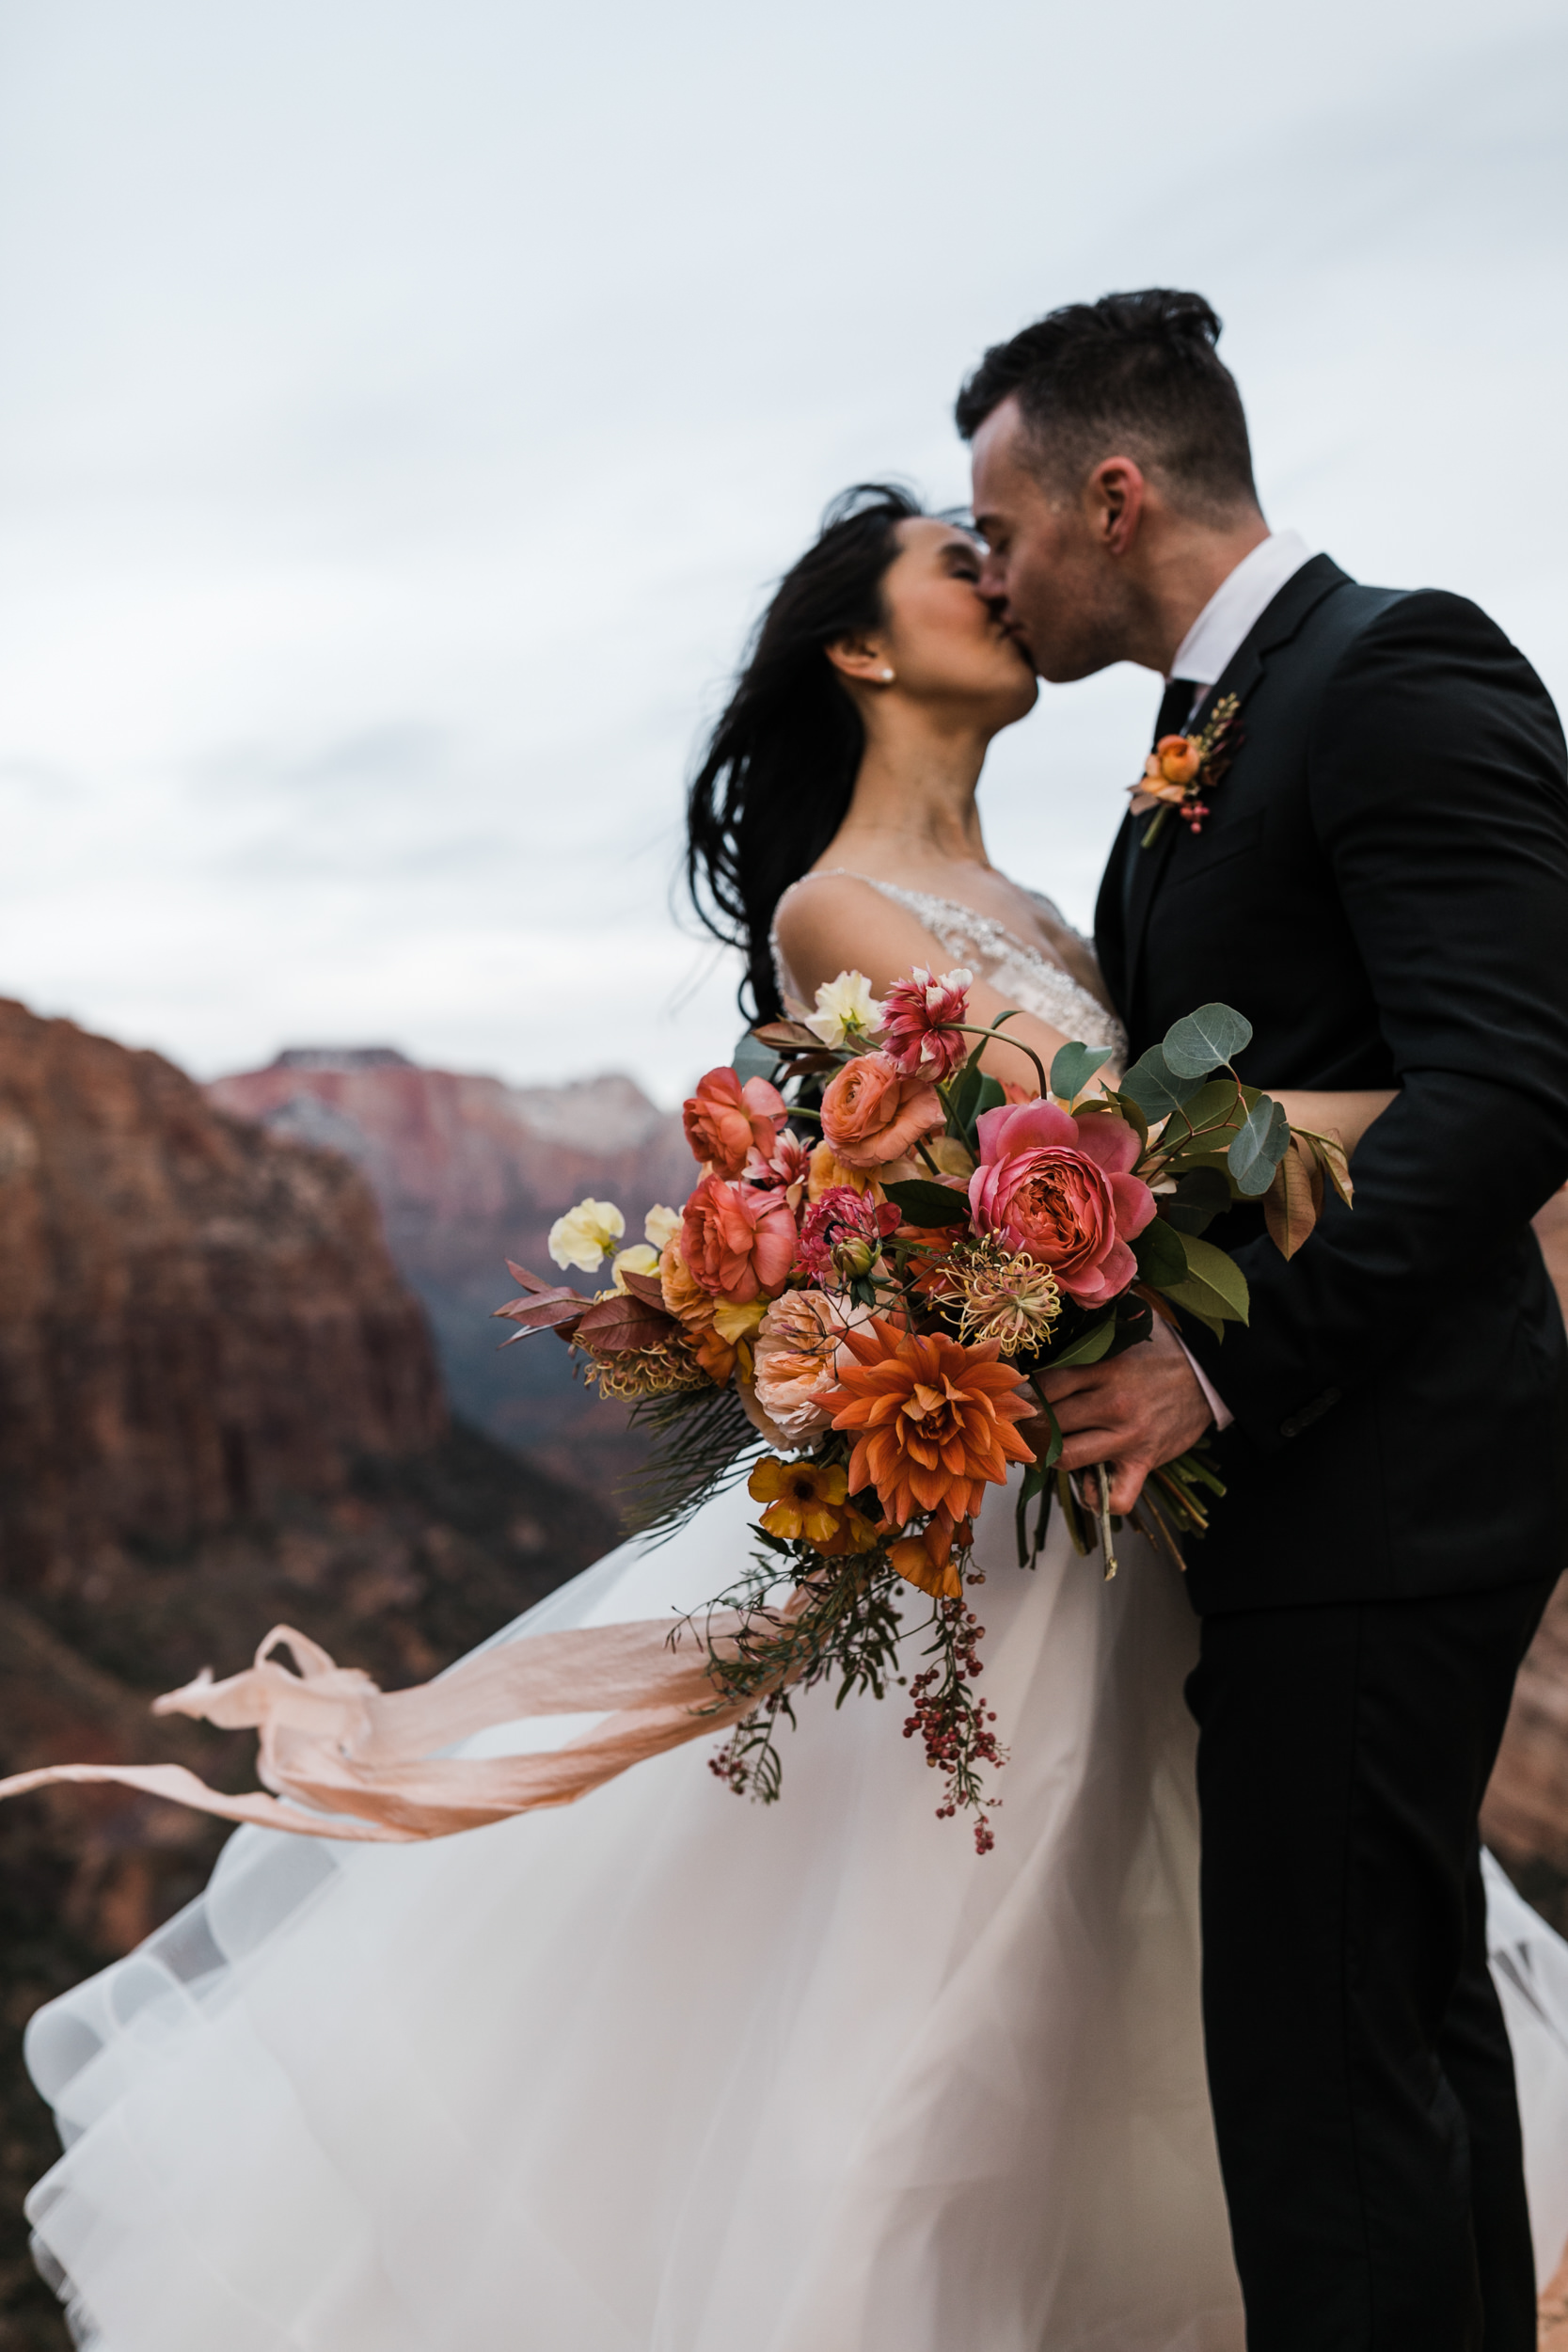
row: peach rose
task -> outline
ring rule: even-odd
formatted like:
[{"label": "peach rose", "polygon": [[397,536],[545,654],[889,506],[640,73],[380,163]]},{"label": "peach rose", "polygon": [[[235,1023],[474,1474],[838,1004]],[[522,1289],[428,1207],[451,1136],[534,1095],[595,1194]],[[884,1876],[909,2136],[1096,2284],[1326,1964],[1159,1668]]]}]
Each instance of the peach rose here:
[{"label": "peach rose", "polygon": [[712,1171],[723,1178],[738,1177],[754,1149],[767,1160],[773,1158],[778,1129],[787,1114],[782,1096],[769,1083],[756,1076],[742,1085],[733,1068],[720,1067],[706,1073],[682,1108],[686,1136],[698,1161],[711,1165]]},{"label": "peach rose", "polygon": [[870,1318],[867,1309],[844,1307],[816,1289],[786,1292],[769,1305],[755,1340],[754,1388],[760,1407],[790,1446],[800,1447],[829,1424],[831,1416],[817,1402],[821,1392],[836,1384],[845,1331],[862,1326]]},{"label": "peach rose", "polygon": [[717,1385],[725,1386],[736,1369],[737,1348],[715,1328],[716,1301],[697,1285],[681,1253],[678,1234],[661,1251],[658,1276],[664,1305],[679,1320],[686,1342],[696,1361]]},{"label": "peach rose", "polygon": [[1009,1246],[1050,1268],[1061,1289],[1085,1306],[1110,1302],[1136,1278],[1136,1261],[1129,1243],[1156,1214],[1149,1187],[1131,1173],[1141,1149],[1133,1130],[1120,1118],[1097,1114],[1075,1119],[1053,1103],[1037,1101],[985,1112],[975,1125],[981,1161],[970,1182],[969,1200],[977,1230],[1000,1233]]},{"label": "peach rose", "polygon": [[942,1129],[945,1117],[935,1089],[927,1080],[902,1075],[884,1053],[861,1056],[843,1066],[826,1088],[821,1105],[823,1135],[836,1158],[851,1168],[876,1168],[903,1156],[922,1138]]},{"label": "peach rose", "polygon": [[736,1184],[712,1174],[703,1177],[686,1203],[679,1244],[681,1254],[697,1286],[713,1297],[736,1306],[778,1295],[784,1287],[796,1256],[796,1222],[785,1199],[778,1191]]}]

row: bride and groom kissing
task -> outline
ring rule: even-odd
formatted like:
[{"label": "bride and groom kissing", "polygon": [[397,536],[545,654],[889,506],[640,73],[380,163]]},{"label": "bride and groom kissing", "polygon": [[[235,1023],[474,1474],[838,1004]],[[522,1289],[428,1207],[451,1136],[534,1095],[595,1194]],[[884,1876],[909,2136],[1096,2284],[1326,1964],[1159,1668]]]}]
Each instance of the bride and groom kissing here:
[{"label": "bride and groom kissing", "polygon": [[[1562,1563],[1568,1345],[1528,1220],[1568,1175],[1568,1015],[1554,960],[1568,927],[1568,770],[1556,712],[1524,657],[1463,596],[1364,587],[1260,514],[1243,412],[1204,300],[1158,289],[1063,308],[987,353],[957,404],[974,463],[973,532],[875,485],[847,495],[775,594],[690,791],[689,878],[705,920],[742,949],[756,1020],[854,966],[879,990],[914,966],[969,968],[971,1012],[1044,1057],[1081,1038],[1126,1066],[1191,1007],[1221,999],[1253,1023],[1243,1074],[1354,1152],[1354,1210],[1331,1201],[1305,1250],[1286,1262],[1246,1208],[1214,1230],[1248,1274],[1251,1320],[1219,1341],[1201,1326],[1046,1379],[1070,1470],[1110,1465],[1111,1509],[1126,1514],[1149,1471],[1211,1432],[1228,1490],[1184,1578],[1135,1540],[1105,1586],[1054,1536],[1028,1579],[985,1543],[991,1685],[1012,1734],[1001,1846],[983,1866],[934,1825],[913,1754],[866,1729],[867,1704],[802,1714],[784,1803],[764,1816],[726,1804],[690,1749],[641,1767],[578,1805],[416,1849],[338,1851],[242,1832],[180,1942],[136,1957],[183,1988],[138,2035],[102,1979],[43,2013],[33,2061],[74,2143],[34,2198],[38,2234],[91,2344],[368,2352],[522,2345],[556,2352],[1522,2352],[1535,2342],[1535,2273],[1511,2045],[1489,1961],[1477,1818],[1519,1665]],[[1164,677],[1150,772],[1112,849],[1089,942],[987,859],[974,797],[988,745],[1038,693],[1125,660]],[[535,1613],[523,1632],[692,1608],[729,1579],[749,1510],[725,1495],[661,1551],[628,1545]],[[1032,1077],[1024,1054],[998,1041],[987,1061],[1001,1079]]]}]

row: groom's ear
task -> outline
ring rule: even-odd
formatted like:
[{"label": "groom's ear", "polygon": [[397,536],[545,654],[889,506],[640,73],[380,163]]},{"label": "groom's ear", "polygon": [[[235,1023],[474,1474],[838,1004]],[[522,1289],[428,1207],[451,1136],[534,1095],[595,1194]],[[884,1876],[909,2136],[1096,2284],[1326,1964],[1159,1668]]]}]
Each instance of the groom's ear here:
[{"label": "groom's ear", "polygon": [[1134,544],[1148,501],[1148,486],[1141,468],[1129,456],[1116,454],[1100,462],[1091,471],[1083,488],[1084,504],[1093,535],[1104,552],[1117,557],[1126,555]]}]

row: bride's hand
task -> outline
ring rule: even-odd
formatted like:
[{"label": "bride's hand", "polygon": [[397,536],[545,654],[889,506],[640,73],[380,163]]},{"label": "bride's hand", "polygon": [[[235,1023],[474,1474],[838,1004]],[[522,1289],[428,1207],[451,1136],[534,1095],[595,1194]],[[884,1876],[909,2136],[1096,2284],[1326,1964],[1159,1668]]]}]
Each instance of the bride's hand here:
[{"label": "bride's hand", "polygon": [[1349,1158],[1376,1119],[1397,1099],[1397,1089],[1300,1090],[1267,1088],[1266,1091],[1281,1104],[1291,1126],[1320,1134],[1337,1134]]}]

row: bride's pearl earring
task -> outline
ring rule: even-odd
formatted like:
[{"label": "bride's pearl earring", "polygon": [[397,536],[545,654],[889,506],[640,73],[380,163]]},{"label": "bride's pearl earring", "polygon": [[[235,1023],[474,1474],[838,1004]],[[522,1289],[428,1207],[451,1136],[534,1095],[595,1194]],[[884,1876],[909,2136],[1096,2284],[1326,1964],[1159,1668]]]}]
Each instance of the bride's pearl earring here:
[{"label": "bride's pearl earring", "polygon": [[892,684],[895,679],[895,672],[890,668],[884,668],[880,674],[881,680],[886,683]]}]

